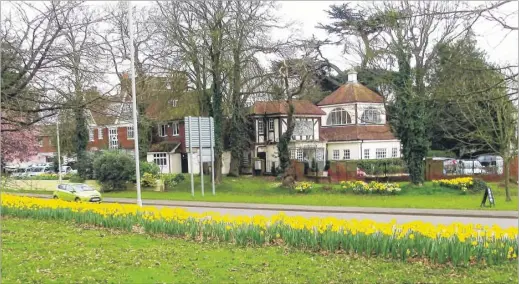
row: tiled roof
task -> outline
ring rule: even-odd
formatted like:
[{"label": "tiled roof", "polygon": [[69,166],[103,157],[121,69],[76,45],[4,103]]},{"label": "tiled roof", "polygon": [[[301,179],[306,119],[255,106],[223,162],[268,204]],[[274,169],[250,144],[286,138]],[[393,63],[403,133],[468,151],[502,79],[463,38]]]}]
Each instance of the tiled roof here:
[{"label": "tiled roof", "polygon": [[[284,114],[288,114],[289,106],[287,102],[283,100],[279,100],[277,101],[261,101],[255,102],[251,110],[251,114],[262,115]],[[293,100],[292,103],[294,107],[294,115],[314,115],[318,116],[325,115],[326,113],[310,101],[306,100]]]},{"label": "tiled roof", "polygon": [[150,145],[150,152],[170,152],[176,150],[180,145],[180,143],[179,142],[167,141],[164,141]]},{"label": "tiled roof", "polygon": [[319,102],[317,105],[321,106],[324,105],[330,105],[337,104],[358,102],[375,103],[383,103],[384,101],[382,96],[371,90],[365,86],[359,83],[348,83],[341,86],[336,90]]},{"label": "tiled roof", "polygon": [[346,141],[369,140],[392,140],[396,139],[390,129],[389,125],[348,125],[346,126],[326,127],[322,127],[320,131],[320,136],[330,142],[335,141]]}]

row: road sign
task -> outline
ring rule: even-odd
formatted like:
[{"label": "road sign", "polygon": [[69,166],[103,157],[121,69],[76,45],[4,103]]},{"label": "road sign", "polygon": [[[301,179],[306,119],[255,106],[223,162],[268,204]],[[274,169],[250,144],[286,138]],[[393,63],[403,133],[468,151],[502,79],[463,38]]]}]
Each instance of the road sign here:
[{"label": "road sign", "polygon": [[200,167],[201,189],[202,196],[204,196],[203,167],[203,162],[211,162],[212,190],[213,195],[215,195],[214,172],[214,147],[215,143],[214,139],[214,121],[212,117],[184,117],[185,129],[185,136],[186,146],[189,147],[190,157],[191,186],[192,196],[194,196],[193,163],[193,147],[199,148],[199,163]]}]

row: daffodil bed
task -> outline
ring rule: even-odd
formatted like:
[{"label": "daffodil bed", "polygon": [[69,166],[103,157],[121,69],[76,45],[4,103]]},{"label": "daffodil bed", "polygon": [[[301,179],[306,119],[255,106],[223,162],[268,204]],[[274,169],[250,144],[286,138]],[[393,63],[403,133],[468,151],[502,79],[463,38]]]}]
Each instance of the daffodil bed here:
[{"label": "daffodil bed", "polygon": [[341,181],[340,185],[342,190],[347,192],[350,191],[359,194],[369,194],[373,193],[382,194],[398,194],[401,190],[400,185],[393,183],[384,183],[372,182],[368,183],[361,181]]},{"label": "daffodil bed", "polygon": [[225,216],[215,213],[192,213],[181,209],[146,207],[140,208],[136,205],[75,203],[58,200],[50,200],[2,194],[2,210],[4,215],[42,219],[59,219],[111,228],[130,230],[141,226],[146,232],[181,236],[203,241],[220,241],[243,246],[281,244],[302,249],[320,251],[341,251],[345,253],[405,260],[409,258],[427,259],[436,263],[451,263],[455,265],[467,265],[475,263],[483,263],[489,265],[512,261],[517,258],[517,228],[503,229],[497,226],[490,227],[477,225],[454,224],[437,226],[421,222],[413,222],[404,224],[388,223],[379,223],[369,220],[342,220],[334,218],[310,218],[286,216],[282,213],[269,218],[262,216],[247,217],[243,216]]},{"label": "daffodil bed", "polygon": [[437,180],[433,180],[433,185],[439,185],[452,188],[461,190],[461,191],[465,192],[474,185],[474,182],[472,177],[461,177],[463,178],[445,179]]}]

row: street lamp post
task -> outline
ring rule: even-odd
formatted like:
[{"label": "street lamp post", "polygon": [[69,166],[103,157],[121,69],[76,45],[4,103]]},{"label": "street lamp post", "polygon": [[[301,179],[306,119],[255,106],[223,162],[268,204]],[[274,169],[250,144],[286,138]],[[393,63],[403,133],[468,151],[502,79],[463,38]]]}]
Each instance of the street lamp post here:
[{"label": "street lamp post", "polygon": [[139,142],[137,117],[136,100],[135,73],[134,62],[134,46],[133,42],[134,38],[133,21],[133,17],[131,1],[128,1],[128,14],[130,41],[130,45],[131,71],[132,79],[131,77],[132,93],[132,100],[133,118],[134,140],[134,152],[136,175],[137,201],[137,205],[142,207],[141,190],[140,180],[139,149]]}]

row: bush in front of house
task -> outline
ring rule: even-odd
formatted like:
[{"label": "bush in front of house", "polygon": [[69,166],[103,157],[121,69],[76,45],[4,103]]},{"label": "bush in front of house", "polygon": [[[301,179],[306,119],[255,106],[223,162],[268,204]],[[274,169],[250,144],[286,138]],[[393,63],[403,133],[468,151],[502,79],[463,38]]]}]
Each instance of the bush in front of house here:
[{"label": "bush in front of house", "polygon": [[171,189],[173,188],[180,183],[185,180],[185,176],[182,174],[162,174],[161,177],[161,179],[164,184],[165,189]]},{"label": "bush in front of house", "polygon": [[107,151],[95,159],[94,164],[94,172],[98,181],[101,185],[101,189],[105,192],[107,191],[124,190],[128,181],[131,181],[135,171],[135,165],[133,157],[125,153],[117,151]]},{"label": "bush in front of house", "polygon": [[155,176],[150,173],[144,173],[140,180],[142,188],[143,187],[149,187],[147,188],[155,187],[156,185],[156,176]]}]

